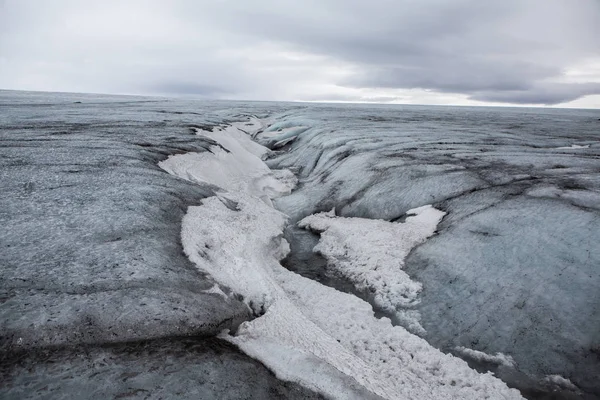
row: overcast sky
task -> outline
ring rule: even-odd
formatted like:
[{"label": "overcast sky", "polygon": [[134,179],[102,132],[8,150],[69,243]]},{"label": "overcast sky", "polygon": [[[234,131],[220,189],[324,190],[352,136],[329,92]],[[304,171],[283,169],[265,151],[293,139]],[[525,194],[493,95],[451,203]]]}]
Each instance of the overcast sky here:
[{"label": "overcast sky", "polygon": [[0,88],[5,89],[172,95],[234,99],[325,101],[363,101],[432,104],[500,104],[545,105],[600,108],[600,0],[183,0],[0,0]]}]

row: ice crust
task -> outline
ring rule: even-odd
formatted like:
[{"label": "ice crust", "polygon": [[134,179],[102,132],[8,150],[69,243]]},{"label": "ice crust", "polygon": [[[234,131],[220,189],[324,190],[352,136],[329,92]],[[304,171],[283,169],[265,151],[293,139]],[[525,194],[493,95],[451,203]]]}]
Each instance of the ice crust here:
[{"label": "ice crust", "polygon": [[413,248],[434,234],[435,230],[445,213],[429,205],[409,210],[406,215],[411,215],[402,223],[368,219],[336,217],[334,211],[315,214],[302,219],[298,224],[301,228],[307,228],[320,234],[321,240],[313,250],[320,253],[327,259],[329,271],[351,281],[357,290],[372,293],[375,304],[387,312],[395,315],[404,322],[404,326],[417,333],[425,333],[419,322],[419,313],[406,310],[418,303],[418,296],[422,288],[421,284],[413,280],[403,271],[405,258]]},{"label": "ice crust", "polygon": [[[258,166],[259,158],[251,158],[245,144],[233,145],[227,129],[223,132],[216,132],[210,137],[231,152],[232,157],[249,162],[248,168],[238,168],[217,151],[207,157],[198,158],[187,155],[172,156],[161,164],[162,168],[185,179],[205,182],[222,188],[217,196],[204,199],[200,206],[190,207],[182,222],[182,243],[186,254],[199,269],[242,296],[257,317],[240,325],[236,332],[223,333],[221,337],[235,344],[246,353],[260,360],[283,379],[294,381],[333,398],[440,399],[520,398],[519,393],[489,374],[480,374],[469,368],[464,361],[436,350],[424,340],[391,323],[388,318],[376,319],[370,305],[352,295],[343,293],[286,270],[278,263],[290,250],[282,235],[287,216],[273,208],[265,198],[286,193],[290,186],[277,186],[277,179]],[[425,236],[442,216],[439,211],[426,207],[416,211],[411,224]],[[256,178],[268,180],[270,184],[255,186]],[[222,174],[217,176],[206,173],[218,167]],[[269,187],[268,192],[260,193],[262,187]],[[235,140],[246,141],[243,137],[237,136]]]}]

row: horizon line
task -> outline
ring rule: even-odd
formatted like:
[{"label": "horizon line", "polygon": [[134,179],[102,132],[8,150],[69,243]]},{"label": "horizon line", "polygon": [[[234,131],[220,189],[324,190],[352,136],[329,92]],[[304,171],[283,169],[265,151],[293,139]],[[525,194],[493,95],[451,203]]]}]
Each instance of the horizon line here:
[{"label": "horizon line", "polygon": [[596,110],[600,111],[600,107],[596,108],[592,107],[576,107],[548,105],[502,103],[490,105],[486,104],[469,105],[461,104],[435,104],[407,103],[348,100],[284,100],[236,99],[218,98],[204,97],[200,95],[170,94],[150,94],[128,93],[90,92],[65,91],[45,90],[15,89],[8,89],[0,88],[0,92],[52,93],[79,95],[93,95],[133,97],[145,97],[169,99],[183,99],[201,101],[247,102],[298,103],[321,104],[372,105],[395,106],[412,106],[435,107],[480,107],[487,108],[548,109],[583,110]]}]

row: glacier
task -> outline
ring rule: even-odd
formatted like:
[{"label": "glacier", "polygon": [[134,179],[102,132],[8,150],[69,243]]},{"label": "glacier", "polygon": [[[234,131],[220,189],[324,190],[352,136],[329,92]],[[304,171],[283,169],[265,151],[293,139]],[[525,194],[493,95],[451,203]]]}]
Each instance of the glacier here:
[{"label": "glacier", "polygon": [[598,398],[598,316],[600,205],[598,113],[592,110],[558,110],[227,102],[91,95],[0,92],[1,179],[6,195],[1,199],[2,257],[0,305],[2,398],[126,396],[136,398],[176,395],[183,398],[521,398]]},{"label": "glacier", "polygon": [[[429,203],[446,213],[435,235],[409,253],[404,270],[411,279],[424,285],[417,302],[410,310],[417,312],[424,337],[438,348],[464,357],[457,349],[466,348],[489,354],[504,354],[514,359],[516,368],[470,361],[474,368],[493,371],[533,398],[548,390],[546,376],[556,374],[571,380],[581,390],[597,392],[598,361],[599,303],[595,293],[599,290],[600,265],[598,213],[600,207],[598,171],[598,126],[593,111],[458,109],[439,108],[433,116],[426,107],[406,107],[395,110],[374,107],[363,113],[348,109],[332,119],[329,106],[309,110],[315,129],[303,132],[286,152],[280,152],[267,162],[274,168],[289,168],[299,172],[299,189],[275,201],[277,207],[290,215],[293,221],[334,208],[341,217],[379,219],[389,221],[401,220],[408,210]],[[289,230],[288,237],[304,241],[297,248],[310,247],[315,241]],[[353,286],[365,300],[373,297],[361,287]],[[338,287],[348,287],[347,278]],[[302,273],[302,265],[293,266]],[[568,147],[575,140],[578,147]]]},{"label": "glacier", "polygon": [[[292,187],[283,185],[259,158],[266,152],[257,150],[249,136],[242,137],[240,128],[249,131],[248,126],[261,126],[258,121],[240,126],[235,124],[223,130],[201,133],[216,143],[209,151],[193,157],[188,154],[171,156],[159,164],[165,170],[187,180],[221,186],[223,190],[213,197],[203,200],[202,205],[189,208],[182,224],[182,242],[185,254],[204,272],[242,296],[258,318],[240,324],[235,333],[220,336],[271,368],[280,378],[297,382],[330,398],[350,399],[377,398],[393,399],[484,398],[520,398],[517,391],[508,389],[503,383],[490,375],[476,373],[463,361],[450,355],[445,355],[399,326],[394,327],[388,318],[376,319],[368,303],[300,276],[283,268],[278,262],[289,253],[289,245],[282,236],[287,217],[273,208],[268,198],[278,198],[291,192]],[[409,249],[432,234],[443,213],[426,206],[407,213],[416,215],[396,225],[404,229],[389,233],[386,239],[393,239],[406,248],[398,255],[402,260]],[[328,230],[327,223],[315,216],[304,223],[315,229]],[[406,290],[404,282],[399,282],[388,292],[397,295]],[[380,263],[391,270],[390,260],[384,259]],[[350,221],[359,226],[368,225],[368,221]]]}]

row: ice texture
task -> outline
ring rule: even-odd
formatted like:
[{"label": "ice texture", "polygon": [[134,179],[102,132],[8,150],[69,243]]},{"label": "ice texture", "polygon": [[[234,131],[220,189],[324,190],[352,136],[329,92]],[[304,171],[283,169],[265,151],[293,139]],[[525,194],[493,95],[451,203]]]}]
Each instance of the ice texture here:
[{"label": "ice texture", "polygon": [[[186,206],[214,193],[208,186],[194,185],[166,174],[155,165],[170,154],[192,151],[204,152],[207,144],[188,133],[190,122],[180,121],[168,123],[163,121],[175,104],[141,98],[108,97],[104,100],[92,96],[66,97],[69,101],[47,95],[41,105],[33,103],[26,94],[17,95],[6,92],[0,99],[1,183],[0,212],[2,250],[0,254],[0,320],[2,325],[0,347],[4,350],[83,343],[101,343],[148,339],[172,335],[215,334],[225,327],[233,327],[251,316],[246,307],[235,299],[225,302],[216,295],[204,292],[216,283],[198,271],[181,252],[178,236]],[[81,98],[85,103],[72,103]]]},{"label": "ice texture", "polygon": [[[595,384],[591,373],[598,368],[597,361],[590,359],[598,332],[597,307],[593,293],[598,289],[597,279],[600,251],[596,245],[600,239],[596,212],[553,199],[521,196],[511,196],[479,211],[466,214],[443,232],[422,245],[409,258],[415,278],[429,284],[421,296],[420,309],[424,326],[431,341],[439,345],[448,341],[453,345],[471,347],[490,353],[509,353],[522,371],[561,372],[586,385]],[[461,332],[455,339],[440,337],[438,332]],[[447,305],[442,311],[436,304],[440,303]]]},{"label": "ice texture", "polygon": [[576,391],[579,389],[569,380],[559,375],[548,375],[545,379],[548,383],[556,385],[560,387]]},{"label": "ice texture", "polygon": [[[201,176],[203,182],[222,187],[218,195],[202,200],[202,205],[190,207],[182,222],[182,242],[185,253],[198,268],[241,296],[257,317],[241,324],[237,330],[222,334],[222,338],[235,344],[246,353],[264,363],[281,379],[293,381],[329,397],[344,399],[383,398],[389,399],[490,398],[520,398],[519,393],[489,374],[481,374],[469,368],[465,362],[451,355],[443,354],[422,339],[391,323],[388,318],[376,319],[370,305],[352,295],[340,292],[287,270],[278,263],[290,250],[282,236],[287,216],[273,208],[264,198],[274,196],[268,191],[261,193],[251,183],[264,176],[264,170],[254,166],[258,159],[242,154],[247,146],[225,145],[233,136],[228,136],[229,128],[210,137],[220,145],[229,149],[236,158],[249,160],[248,168],[237,169],[217,152],[211,156],[186,163],[190,158],[175,155],[161,164],[161,168],[195,182]],[[417,215],[404,224],[426,237],[435,227],[443,213],[428,207],[412,212]],[[226,174],[217,176],[203,172],[217,167]],[[408,236],[406,240],[414,245],[416,239]]]},{"label": "ice texture", "polygon": [[215,193],[209,186],[193,184],[165,173],[156,164],[172,154],[207,151],[211,144],[194,134],[197,128],[224,125],[243,108],[252,113],[265,113],[261,105],[219,104],[138,97],[15,92],[0,91],[0,324],[0,399],[53,398],[224,398],[320,398],[297,385],[277,380],[271,372],[233,347],[211,337],[225,328],[235,328],[241,321],[252,318],[251,310],[227,289],[199,271],[182,252],[180,241],[181,221],[188,207]]},{"label": "ice texture", "polygon": [[5,399],[133,399],[225,399],[229,400],[250,399],[323,399],[323,397],[296,384],[279,380],[259,362],[250,358],[226,342],[212,338],[178,338],[170,337],[155,340],[118,343],[107,346],[70,346],[33,351],[29,350],[13,354],[0,365],[0,398]]},{"label": "ice texture", "polygon": [[[213,102],[116,96],[34,93],[0,91],[0,247],[0,398],[74,397],[81,392],[101,397],[149,397],[263,398],[267,397],[310,398],[315,393],[279,380],[236,348],[207,337],[229,327],[227,338],[277,371],[278,375],[321,390],[358,398],[377,398],[369,384],[387,393],[397,389],[416,397],[496,396],[507,388],[489,375],[476,374],[457,359],[433,349],[430,344],[464,358],[480,371],[491,370],[530,397],[597,398],[600,394],[599,367],[600,210],[598,111],[582,110]],[[383,319],[376,319],[369,304],[332,288],[348,289],[346,282],[319,275],[327,263],[311,252],[319,238],[294,226],[300,219],[335,208],[338,218],[363,218],[402,222],[407,211],[428,203],[446,213],[435,234],[410,252],[403,268],[411,280],[424,286],[412,310],[419,311],[428,343]],[[181,222],[190,206],[191,226],[212,228],[211,212],[217,210],[235,226],[238,216],[262,222],[270,200],[284,214],[271,214],[265,222],[278,228],[248,229],[255,234],[261,256],[246,264],[242,257],[234,274],[221,271],[234,287],[244,272],[272,277],[263,289],[277,288],[275,295],[258,292],[238,293],[200,270],[181,250]],[[204,170],[186,169],[199,179],[193,183],[167,174],[156,165],[176,154],[196,153],[222,157],[220,163],[236,162],[212,136],[243,120],[230,135],[264,173],[256,184],[243,181],[239,188],[275,188],[250,208],[224,188],[226,181],[207,183]],[[514,359],[516,367],[482,365],[455,350],[457,346],[488,354],[502,353]],[[287,250],[279,224],[290,216],[284,235],[290,242],[296,270],[328,284],[330,288],[280,269],[278,260]],[[212,256],[201,265],[218,272],[217,260],[229,260],[223,253],[197,246]],[[276,322],[290,319],[308,324],[286,325],[293,333],[291,346]],[[273,150],[238,142],[246,133]],[[331,354],[314,345],[312,333],[333,349]],[[271,169],[269,174],[256,160],[264,160]],[[433,384],[435,376],[448,387]],[[196,242],[211,244],[205,236]]]},{"label": "ice texture", "polygon": [[[589,395],[600,396],[598,350],[600,343],[600,248],[600,154],[597,110],[552,110],[399,106],[315,106],[287,114],[281,118],[311,126],[283,150],[266,161],[273,168],[288,168],[299,173],[298,189],[290,195],[275,200],[275,205],[295,222],[313,214],[335,209],[338,216],[398,221],[410,209],[429,203],[448,214],[438,227],[438,234],[413,250],[407,257],[404,270],[411,279],[424,285],[415,308],[420,313],[426,339],[439,348],[452,352],[458,345],[490,354],[503,353],[514,358],[517,370],[538,383],[548,374],[561,374]],[[294,254],[312,240],[289,234]],[[519,378],[510,383],[528,391],[525,381]],[[315,271],[295,265],[295,270],[315,275]],[[334,287],[344,287],[345,283],[327,282]],[[310,259],[296,253],[293,260]]]},{"label": "ice texture", "polygon": [[590,147],[590,145],[582,145],[572,144],[571,146],[559,147],[555,148],[560,150],[567,149],[585,149]]}]

